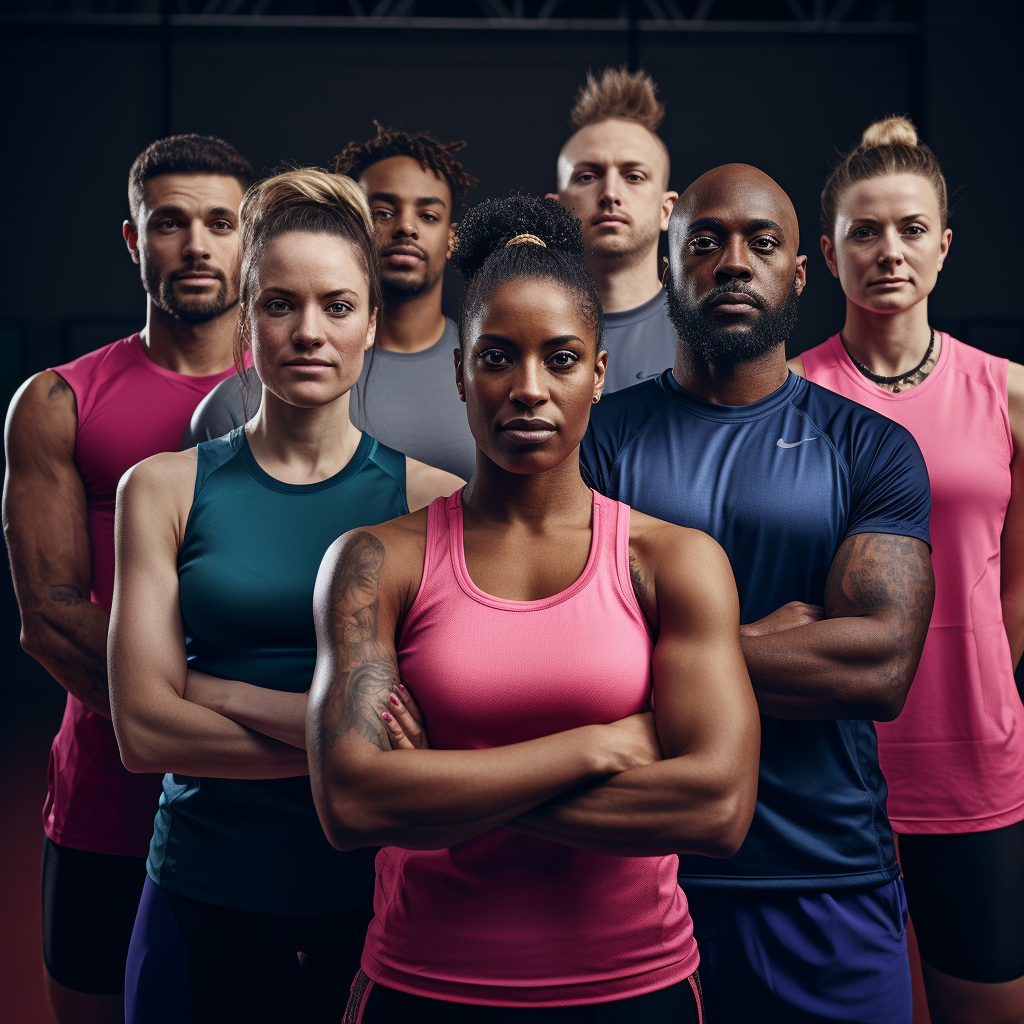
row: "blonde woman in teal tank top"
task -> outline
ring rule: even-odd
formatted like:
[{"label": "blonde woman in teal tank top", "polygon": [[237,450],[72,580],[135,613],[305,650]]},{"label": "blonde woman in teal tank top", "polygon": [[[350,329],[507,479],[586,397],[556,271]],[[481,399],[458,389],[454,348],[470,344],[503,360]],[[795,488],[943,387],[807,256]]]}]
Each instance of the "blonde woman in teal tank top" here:
[{"label": "blonde woman in teal tank top", "polygon": [[348,397],[373,337],[380,296],[368,208],[359,186],[341,177],[305,170],[286,173],[253,186],[241,207],[243,246],[240,341],[249,345],[264,388],[259,412],[246,426],[193,450],[147,459],[127,474],[119,487],[115,590],[109,654],[114,725],[124,763],[131,771],[166,772],[126,976],[126,1019],[132,1023],[335,1021],[340,1017],[370,914],[372,854],[344,854],[330,847],[317,821],[307,775],[304,718],[315,657],[312,593],[320,557],[339,532],[399,516],[458,486],[459,479],[408,459],[351,426]]}]

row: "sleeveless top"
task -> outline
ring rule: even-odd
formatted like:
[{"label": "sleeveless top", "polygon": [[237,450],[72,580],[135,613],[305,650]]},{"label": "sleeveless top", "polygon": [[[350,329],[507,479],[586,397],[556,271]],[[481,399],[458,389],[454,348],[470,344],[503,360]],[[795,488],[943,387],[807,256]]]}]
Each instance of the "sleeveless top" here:
[{"label": "sleeveless top", "polygon": [[[404,457],[364,433],[350,462],[331,479],[301,486],[278,481],[259,468],[241,427],[225,437],[198,445],[195,493],[178,557],[180,602],[189,666],[209,674],[299,694],[310,687],[317,654],[312,604],[315,581],[324,552],[339,535],[358,526],[375,524],[406,513]],[[372,896],[373,850],[342,853],[330,846],[318,821],[307,776],[253,780],[191,777],[168,773],[164,778],[147,868],[152,881],[180,895],[235,909],[280,914],[324,913],[369,906]]]},{"label": "sleeveless top", "polygon": [[1024,820],[1024,710],[1016,689],[1000,600],[1000,539],[1011,488],[1010,465],[1013,449],[1007,402],[1007,360],[993,357],[942,333],[938,363],[922,384],[894,395],[866,380],[853,364],[837,335],[803,355],[806,377],[882,413],[911,430],[925,457],[933,491],[930,529],[936,590],[934,607],[924,652],[904,710],[894,722],[877,724],[881,767],[889,784],[889,816],[898,832],[939,834],[990,830]]},{"label": "sleeveless top", "polygon": [[[603,1002],[655,991],[689,977],[699,962],[686,900],[676,880],[677,856],[621,857],[578,850],[502,827],[450,848],[434,850],[383,849],[378,856],[374,911],[361,966],[375,982],[417,995],[465,1003],[508,1006],[556,1006]],[[479,749],[511,744],[588,724],[608,723],[650,708],[652,639],[630,584],[628,559],[629,507],[594,493],[591,549],[584,572],[569,589],[537,601],[510,601],[487,595],[472,583],[464,560],[461,491],[430,505],[422,583],[398,636],[399,672],[421,707],[432,747],[440,749]]]},{"label": "sleeveless top", "polygon": [[[209,376],[188,376],[161,367],[148,358],[138,333],[51,369],[70,385],[78,405],[75,461],[83,481],[87,502],[87,526],[92,562],[90,601],[110,612],[114,575],[114,511],[117,485],[122,475],[137,462],[161,452],[179,450],[182,433],[199,401],[220,382],[234,375],[234,368]],[[44,832],[53,842],[73,848],[116,855],[146,856],[160,783],[159,775],[129,773],[123,766],[110,720],[93,712],[69,692],[63,720],[50,751],[47,795],[43,811]]]}]

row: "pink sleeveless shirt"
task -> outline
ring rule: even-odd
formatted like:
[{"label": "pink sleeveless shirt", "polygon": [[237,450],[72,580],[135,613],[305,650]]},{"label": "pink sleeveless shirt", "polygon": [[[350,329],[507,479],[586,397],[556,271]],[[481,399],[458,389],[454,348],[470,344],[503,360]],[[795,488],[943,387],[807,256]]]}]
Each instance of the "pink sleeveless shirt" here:
[{"label": "pink sleeveless shirt", "polygon": [[[147,357],[137,333],[53,369],[70,385],[77,402],[76,463],[83,480],[87,499],[87,526],[92,558],[92,601],[110,612],[114,577],[114,510],[117,484],[124,472],[138,462],[159,452],[179,450],[183,433],[197,404],[216,384],[235,373],[233,369],[215,375],[196,377],[176,373],[158,366]],[[69,692],[62,724],[51,748],[48,772],[48,790],[43,812],[44,831],[53,842],[73,848],[117,855],[146,856],[163,777],[129,773],[122,765],[111,722],[90,710]]]},{"label": "pink sleeveless shirt", "polygon": [[[464,1003],[507,1006],[557,1006],[603,1002],[655,991],[688,978],[699,961],[686,901],[677,881],[677,856],[634,858],[591,853],[500,828],[448,849],[416,852],[388,846],[378,854],[375,910],[362,960],[363,971],[377,983],[418,995]],[[629,507],[594,493],[591,552],[581,577],[567,590],[539,601],[508,601],[482,593],[470,579],[463,556],[461,491],[430,505],[422,583],[401,631],[398,654],[400,673],[421,707],[433,748],[479,749],[514,743],[593,723],[607,723],[650,708],[652,638],[631,587],[628,562]]]},{"label": "pink sleeveless shirt", "polygon": [[929,473],[932,495],[930,531],[936,591],[934,608],[924,652],[904,710],[894,722],[877,724],[880,762],[889,787],[888,814],[897,832],[938,834],[990,830],[1024,820],[1024,710],[1016,689],[1000,600],[1000,539],[1011,487],[1010,464],[1013,449],[1007,405],[1007,360],[995,358],[942,333],[938,364],[919,386],[896,394],[886,392],[865,378],[853,364],[837,335],[802,356],[806,378],[872,408],[909,429],[921,448]]}]

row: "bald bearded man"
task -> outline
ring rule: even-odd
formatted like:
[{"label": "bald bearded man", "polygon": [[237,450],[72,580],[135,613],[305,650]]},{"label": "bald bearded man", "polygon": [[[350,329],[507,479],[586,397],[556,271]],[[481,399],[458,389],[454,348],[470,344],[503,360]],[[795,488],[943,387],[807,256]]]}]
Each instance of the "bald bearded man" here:
[{"label": "bald bearded man", "polygon": [[[783,189],[757,168],[735,164],[714,169],[695,181],[675,205],[669,228],[669,309],[678,338],[674,367],[656,379],[606,398],[595,410],[581,452],[584,469],[598,490],[648,514],[714,535],[730,557],[740,593],[743,649],[763,720],[757,811],[744,847],[730,859],[680,856],[680,882],[690,901],[710,1010],[716,1022],[858,1022],[910,1024],[911,1002],[903,898],[872,719],[891,720],[901,711],[922,650],[934,595],[928,537],[929,485],[921,454],[908,431],[875,413],[787,372],[784,350],[806,277],[795,212]],[[616,790],[601,787],[582,799],[611,801]]]}]

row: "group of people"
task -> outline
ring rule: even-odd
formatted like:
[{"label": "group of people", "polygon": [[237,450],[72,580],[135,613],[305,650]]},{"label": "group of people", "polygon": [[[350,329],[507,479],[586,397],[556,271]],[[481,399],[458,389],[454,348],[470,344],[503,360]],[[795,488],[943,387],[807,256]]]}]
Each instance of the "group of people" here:
[{"label": "group of people", "polygon": [[[822,195],[822,255],[847,296],[842,331],[787,364],[785,351],[808,275],[793,204],[777,182],[752,165],[726,164],[673,192],[655,85],[646,74],[608,68],[581,87],[557,164],[557,193],[464,203],[476,180],[461,164],[460,144],[386,127],[342,149],[326,169],[291,169],[257,182],[247,160],[221,139],[186,134],[153,142],[131,166],[124,237],[148,295],[142,331],[28,380],[8,413],[4,524],[26,647],[69,692],[51,754],[42,867],[45,979],[60,1024],[219,1022],[645,1022],[910,1024],[907,904],[917,932],[932,1024],[1002,1024],[1024,1019],[1024,712],[1012,675],[1024,647],[1024,367],[984,354],[931,327],[927,303],[950,247],[945,182],[935,157],[903,117],[876,123],[828,176]],[[456,323],[442,315],[441,282],[448,259],[467,283]]]}]

